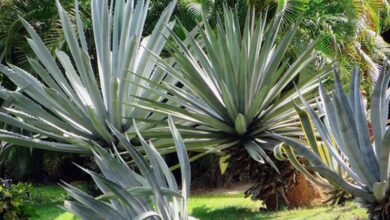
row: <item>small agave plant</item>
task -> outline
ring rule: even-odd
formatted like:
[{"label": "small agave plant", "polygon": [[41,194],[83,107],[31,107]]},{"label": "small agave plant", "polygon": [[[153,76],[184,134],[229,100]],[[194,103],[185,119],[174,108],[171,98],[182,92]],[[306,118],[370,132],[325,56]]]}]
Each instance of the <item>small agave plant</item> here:
[{"label": "small agave plant", "polygon": [[182,188],[180,194],[175,178],[167,165],[159,153],[157,152],[152,143],[147,143],[142,137],[135,126],[141,142],[148,159],[144,158],[129,141],[127,137],[116,130],[114,126],[110,126],[113,133],[118,140],[118,144],[126,150],[128,154],[133,160],[139,172],[132,170],[117,151],[110,153],[105,149],[96,145],[91,149],[94,155],[95,160],[101,171],[100,174],[94,172],[83,168],[82,169],[91,176],[96,184],[103,194],[97,197],[94,197],[70,185],[65,183],[64,187],[75,201],[65,201],[65,208],[83,219],[89,220],[108,219],[116,220],[143,219],[184,220],[188,219],[186,208],[190,185],[190,169],[188,156],[186,152],[184,144],[179,133],[174,124],[173,120],[169,117],[168,121],[170,130],[172,134],[181,168],[182,182]]},{"label": "small agave plant", "polygon": [[[389,170],[390,148],[390,130],[387,125],[388,109],[390,94],[388,90],[388,86],[390,78],[390,72],[383,71],[376,82],[371,99],[370,109],[371,121],[367,119],[361,99],[359,70],[355,68],[351,82],[349,96],[345,93],[337,76],[335,83],[335,91],[329,96],[321,85],[320,92],[321,103],[324,109],[324,119],[317,115],[307,102],[302,98],[306,108],[321,139],[332,157],[333,164],[338,166],[347,173],[350,179],[347,181],[344,176],[337,172],[321,159],[321,157],[311,148],[306,147],[301,141],[295,139],[283,137],[278,137],[291,147],[299,155],[304,157],[309,161],[311,165],[310,169],[316,172],[331,183],[358,198],[362,205],[368,209],[370,219],[390,219],[390,189],[389,180],[390,174]],[[372,129],[373,139],[371,139],[369,124],[370,122]],[[332,144],[332,137],[333,135],[337,150]]]}]

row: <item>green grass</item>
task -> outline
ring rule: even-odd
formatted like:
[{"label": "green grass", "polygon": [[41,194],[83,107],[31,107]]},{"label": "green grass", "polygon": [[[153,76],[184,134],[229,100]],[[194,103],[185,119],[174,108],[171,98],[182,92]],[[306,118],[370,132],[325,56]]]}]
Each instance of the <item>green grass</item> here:
[{"label": "green grass", "polygon": [[[317,219],[328,220],[336,219],[340,220],[359,219],[367,219],[367,215],[365,210],[357,207],[356,203],[349,203],[344,206],[330,207],[332,206],[323,206],[311,208],[277,211],[279,212],[268,212],[258,211],[262,206],[261,202],[254,202],[249,199],[243,198],[242,194],[217,194],[215,195],[193,195],[190,200],[188,206],[189,213],[194,217],[204,220],[229,220],[246,219],[250,220],[254,219],[299,220],[313,220]],[[31,220],[74,220],[79,219],[63,210],[59,206],[63,205],[63,200],[67,198],[65,191],[61,188],[57,186],[44,186],[40,187],[35,187],[32,193],[33,206],[39,216]]]},{"label": "green grass", "polygon": [[67,194],[61,187],[57,186],[38,186],[40,187],[35,187],[31,194],[33,205],[32,205],[36,212],[38,216],[31,219],[34,220],[70,220],[77,219],[70,213],[65,212],[65,211],[59,207],[63,205],[63,201],[67,198]]},{"label": "green grass", "polygon": [[250,220],[254,219],[291,220],[307,220],[311,219],[314,220],[319,219],[324,220],[339,219],[337,220],[363,219],[367,219],[367,215],[364,209],[357,207],[357,204],[353,203],[349,203],[344,206],[338,206],[334,207],[330,206],[323,206],[311,208],[277,211],[279,212],[270,212],[258,211],[262,206],[261,202],[254,202],[249,199],[245,199],[242,194],[235,194],[231,195],[225,194],[220,195],[209,195],[205,196],[199,195],[194,196],[190,199],[188,208],[191,215],[202,220],[213,220],[217,219],[228,220],[246,219]]}]

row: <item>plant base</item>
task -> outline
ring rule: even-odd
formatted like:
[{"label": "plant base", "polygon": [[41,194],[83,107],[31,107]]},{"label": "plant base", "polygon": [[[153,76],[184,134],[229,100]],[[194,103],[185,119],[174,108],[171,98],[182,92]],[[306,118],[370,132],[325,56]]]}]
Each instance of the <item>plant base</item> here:
[{"label": "plant base", "polygon": [[274,197],[270,197],[264,201],[268,210],[277,210],[283,207],[293,208],[302,207],[309,207],[320,204],[324,201],[325,197],[321,189],[306,179],[304,175],[298,172],[295,176],[295,184],[289,186],[289,188],[284,190],[284,192],[278,193],[282,196],[275,195]]}]

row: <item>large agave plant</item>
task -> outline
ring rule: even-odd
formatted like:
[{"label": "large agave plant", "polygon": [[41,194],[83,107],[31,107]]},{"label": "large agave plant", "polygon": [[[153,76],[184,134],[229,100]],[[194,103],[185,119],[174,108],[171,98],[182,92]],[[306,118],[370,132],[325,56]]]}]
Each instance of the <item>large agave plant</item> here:
[{"label": "large agave plant", "polygon": [[[390,72],[383,71],[376,82],[371,99],[370,122],[366,117],[361,98],[361,94],[359,84],[359,71],[356,67],[351,82],[349,95],[346,95],[337,77],[335,83],[335,90],[330,97],[321,86],[320,91],[321,102],[324,108],[324,122],[320,117],[316,115],[313,109],[303,100],[309,114],[321,139],[332,157],[333,164],[340,167],[347,172],[352,181],[346,181],[343,175],[341,175],[322,161],[318,154],[307,147],[300,141],[284,137],[279,138],[289,144],[298,155],[303,156],[311,163],[311,170],[318,172],[325,179],[348,192],[359,199],[368,209],[371,219],[390,219],[389,167],[390,151],[390,130],[386,124],[388,113],[388,105],[390,97],[388,90],[388,86],[390,78]],[[332,135],[337,145],[337,150],[332,146],[331,139]],[[372,128],[373,138],[371,140],[370,129]]]},{"label": "large agave plant", "polygon": [[[19,87],[16,91],[10,91],[5,88],[0,88],[0,97],[11,104],[6,107],[2,107],[0,111],[0,121],[25,131],[32,132],[33,136],[28,136],[21,133],[4,130],[0,130],[0,136],[1,140],[17,145],[52,150],[82,153],[90,150],[84,146],[91,144],[91,140],[105,147],[110,146],[114,139],[106,122],[110,122],[120,133],[128,130],[132,124],[131,117],[143,118],[149,116],[148,112],[137,110],[122,103],[136,103],[135,95],[159,101],[159,95],[142,93],[139,87],[130,83],[145,84],[133,76],[134,72],[146,78],[159,82],[164,78],[164,73],[160,71],[154,71],[155,63],[149,53],[159,54],[162,50],[173,23],[168,23],[172,12],[175,6],[175,0],[165,8],[151,35],[146,37],[142,36],[143,29],[148,9],[149,1],[120,0],[112,1],[102,0],[92,0],[91,9],[94,43],[93,47],[88,47],[82,21],[77,2],[75,8],[75,21],[73,22],[57,0],[58,11],[69,53],[57,50],[54,58],[41,39],[27,22],[21,18],[23,24],[30,36],[27,40],[38,60],[30,59],[29,61],[34,71],[34,75],[12,65],[0,65],[0,71]],[[151,119],[162,119],[155,115]],[[88,48],[95,48],[95,51],[88,51]]]},{"label": "large agave plant", "polygon": [[[148,92],[160,94],[172,103],[162,103],[149,98],[139,97],[140,102],[128,104],[161,113],[167,113],[184,122],[179,128],[186,141],[186,145],[188,150],[204,153],[224,151],[230,147],[229,154],[240,153],[246,150],[256,161],[273,163],[263,149],[270,149],[279,142],[275,134],[290,136],[301,135],[298,117],[295,112],[291,100],[297,98],[298,94],[292,85],[293,80],[305,96],[318,84],[316,77],[323,76],[328,70],[318,71],[314,68],[313,43],[294,60],[287,62],[285,58],[285,54],[298,28],[294,26],[278,39],[282,15],[275,16],[268,24],[266,13],[257,17],[249,12],[242,30],[238,20],[238,14],[225,7],[225,11],[214,30],[205,19],[198,33],[186,32],[186,40],[182,41],[174,34],[171,53],[176,61],[174,65],[159,58],[159,67],[181,82],[181,85],[164,84],[155,85],[168,92],[163,94],[154,88],[145,88]],[[170,145],[169,140],[163,140],[166,127],[158,126],[144,132],[144,136],[157,137],[161,138],[155,142],[160,151],[169,150]],[[147,79],[142,80],[153,83]]]},{"label": "large agave plant", "polygon": [[184,144],[171,118],[169,120],[169,127],[173,137],[181,167],[182,183],[182,189],[180,194],[178,186],[174,177],[164,160],[151,143],[147,143],[138,132],[140,139],[148,158],[146,160],[132,145],[127,137],[113,127],[115,126],[110,126],[115,136],[119,141],[118,145],[125,149],[130,157],[134,160],[134,164],[139,171],[139,173],[132,170],[117,151],[110,153],[105,149],[96,145],[92,150],[95,160],[101,171],[100,174],[94,172],[86,169],[81,168],[90,175],[103,194],[97,197],[94,197],[66,183],[65,188],[75,201],[65,201],[65,208],[83,219],[89,220],[92,219],[113,219],[117,220],[142,219],[183,220],[188,219],[186,205],[189,193],[190,181],[190,170],[188,157],[185,148]]}]

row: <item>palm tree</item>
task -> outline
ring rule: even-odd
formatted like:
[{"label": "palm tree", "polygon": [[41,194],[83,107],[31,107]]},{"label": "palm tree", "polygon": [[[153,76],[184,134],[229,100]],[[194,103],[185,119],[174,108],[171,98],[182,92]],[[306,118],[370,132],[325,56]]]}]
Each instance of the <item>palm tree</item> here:
[{"label": "palm tree", "polygon": [[[0,9],[0,59],[5,62],[12,63],[25,68],[29,67],[27,57],[36,57],[25,40],[25,31],[19,17],[29,20],[30,23],[41,36],[51,52],[58,48],[62,48],[65,39],[60,27],[58,14],[56,8],[55,1],[47,0],[11,0],[7,1],[2,1]],[[69,10],[75,1],[70,0],[66,0],[62,2],[64,8]],[[81,0],[80,3],[83,12],[88,10],[89,5],[87,0]]]},{"label": "palm tree", "polygon": [[351,63],[357,63],[362,69],[366,79],[371,80],[376,79],[380,70],[380,65],[383,61],[384,56],[383,49],[386,45],[378,33],[382,32],[381,20],[388,20],[389,16],[389,5],[386,0],[366,1],[335,1],[324,0],[320,1],[310,1],[308,7],[303,16],[304,20],[302,23],[302,35],[307,39],[319,36],[322,36],[322,44],[317,49],[322,52],[322,55],[328,58],[332,58],[339,62],[344,78],[349,79],[349,73],[352,68]]},{"label": "palm tree", "polygon": [[299,40],[294,42],[290,52],[290,56],[298,56],[300,51],[306,46],[304,42],[313,39],[319,38],[320,44],[317,45],[316,49],[325,60],[338,61],[342,75],[342,81],[347,82],[350,77],[350,73],[353,66],[350,64],[357,63],[361,68],[367,82],[362,85],[367,93],[370,94],[370,82],[375,81],[382,67],[382,62],[386,61],[386,56],[385,52],[389,45],[381,38],[380,33],[386,31],[390,26],[390,8],[389,3],[385,0],[376,0],[372,1],[366,0],[359,1],[351,0],[342,1],[324,0],[313,1],[303,0],[274,0],[264,1],[248,0],[249,4],[261,11],[261,10],[278,11],[284,11],[287,23],[295,22],[299,22]]}]

